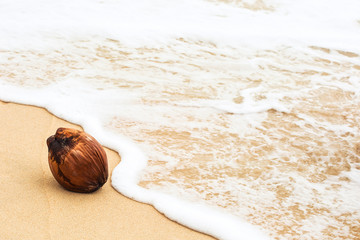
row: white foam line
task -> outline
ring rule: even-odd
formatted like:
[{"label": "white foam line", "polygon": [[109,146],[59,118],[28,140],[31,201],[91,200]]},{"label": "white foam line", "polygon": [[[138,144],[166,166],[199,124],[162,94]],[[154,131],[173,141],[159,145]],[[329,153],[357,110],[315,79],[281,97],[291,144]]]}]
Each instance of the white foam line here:
[{"label": "white foam line", "polygon": [[203,101],[199,101],[195,103],[185,102],[178,102],[173,104],[178,106],[191,107],[197,107],[201,108],[205,107],[212,108],[229,113],[240,114],[249,114],[265,112],[272,109],[281,112],[289,113],[291,110],[287,107],[282,104],[277,100],[271,100],[255,102],[246,102],[239,104],[230,101],[224,100],[205,100]]},{"label": "white foam line", "polygon": [[147,158],[140,148],[132,141],[127,138],[103,129],[100,121],[87,113],[75,114],[67,109],[68,103],[64,103],[64,105],[58,105],[50,99],[58,99],[55,91],[48,91],[52,88],[45,88],[41,90],[27,89],[23,89],[13,86],[7,86],[0,83],[0,97],[3,101],[20,103],[33,105],[46,108],[51,113],[75,124],[81,125],[84,130],[96,138],[101,144],[118,152],[121,157],[121,161],[115,168],[112,173],[111,182],[113,187],[122,194],[137,201],[153,205],[156,209],[164,214],[170,219],[193,229],[224,240],[264,240],[269,238],[256,227],[230,214],[225,213],[213,207],[207,206],[199,203],[182,200],[160,192],[146,189],[137,185],[141,171],[147,166]]},{"label": "white foam line", "polygon": [[[229,214],[224,213],[214,208],[197,203],[183,200],[155,191],[145,189],[140,187],[136,184],[138,181],[138,175],[141,170],[138,165],[145,165],[146,159],[144,155],[138,153],[140,152],[136,145],[126,143],[121,145],[126,147],[127,154],[122,155],[122,162],[114,169],[112,177],[112,184],[115,189],[129,197],[139,201],[153,205],[158,210],[163,213],[169,218],[179,223],[199,231],[221,239],[235,240],[248,239],[256,240],[257,239],[269,239],[259,229]],[[120,148],[118,152],[124,152]]]},{"label": "white foam line", "polygon": [[219,5],[210,1],[193,1],[186,0],[169,2],[164,0],[157,0],[150,4],[145,0],[129,1],[97,1],[83,0],[73,1],[65,0],[61,1],[23,0],[2,0],[0,10],[0,30],[2,34],[0,41],[2,47],[6,46],[10,48],[31,44],[39,47],[49,40],[48,36],[57,37],[75,37],[83,35],[112,37],[128,44],[146,44],[187,36],[198,39],[211,39],[216,42],[225,42],[229,44],[238,46],[238,42],[263,44],[268,42],[279,43],[286,43],[302,42],[316,44],[321,43],[340,47],[349,46],[358,49],[358,44],[360,37],[357,24],[360,5],[354,0],[341,5],[335,1],[323,3],[317,3],[309,0],[298,2],[292,2],[281,0],[277,0],[273,11],[253,11],[228,5]]}]

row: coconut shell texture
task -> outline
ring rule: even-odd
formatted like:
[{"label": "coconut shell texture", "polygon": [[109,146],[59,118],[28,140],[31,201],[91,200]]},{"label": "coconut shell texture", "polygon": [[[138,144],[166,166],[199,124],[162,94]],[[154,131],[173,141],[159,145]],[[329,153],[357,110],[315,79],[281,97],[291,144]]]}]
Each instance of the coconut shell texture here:
[{"label": "coconut shell texture", "polygon": [[58,128],[56,134],[51,136],[47,139],[48,153],[48,160],[51,171],[58,183],[66,189],[75,192],[88,193],[96,191],[104,185],[108,178],[108,165],[106,153],[101,145],[91,136],[83,131],[67,128]]}]

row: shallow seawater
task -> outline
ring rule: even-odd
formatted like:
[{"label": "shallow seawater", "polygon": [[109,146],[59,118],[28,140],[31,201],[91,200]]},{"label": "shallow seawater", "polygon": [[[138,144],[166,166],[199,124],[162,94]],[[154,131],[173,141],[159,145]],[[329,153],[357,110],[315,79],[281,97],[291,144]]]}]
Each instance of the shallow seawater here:
[{"label": "shallow seawater", "polygon": [[[288,26],[284,25],[279,36],[271,31],[264,33],[273,42],[265,44],[251,34],[251,27],[230,41],[204,32],[196,33],[178,27],[179,33],[166,35],[167,27],[156,37],[149,35],[149,44],[130,34],[125,39],[118,35],[103,33],[90,37],[83,33],[73,37],[64,30],[64,36],[50,35],[42,36],[46,41],[45,46],[17,44],[0,47],[0,99],[22,102],[43,106],[61,117],[87,126],[87,119],[92,119],[105,131],[131,139],[147,157],[147,165],[136,178],[139,187],[189,201],[211,206],[254,225],[272,239],[360,239],[360,110],[360,49],[351,44],[360,36],[348,34],[355,29],[360,30],[360,19],[345,18],[343,25],[354,24],[343,35],[327,41],[331,27],[318,36],[312,37],[311,33],[316,31],[319,23],[307,32],[301,41],[292,41],[292,26],[297,26],[301,10],[293,7],[311,6],[311,1],[292,6],[279,1],[193,1],[200,6],[209,7],[212,16],[219,16],[237,26],[237,13],[243,13],[242,18],[253,21],[256,16],[277,24],[280,17],[288,16],[295,20]],[[159,1],[150,6],[141,6],[148,11],[157,10],[160,16],[172,18],[160,9],[173,9],[172,4]],[[327,13],[336,12],[340,4],[333,0],[327,9],[320,0],[308,16],[317,16],[316,7]],[[262,22],[254,21],[256,31],[266,30]],[[109,6],[126,2],[108,1]],[[225,239],[220,230],[214,236]],[[214,30],[226,32],[219,24]],[[336,33],[340,27],[332,21]],[[193,10],[202,17],[208,15]],[[173,217],[186,225],[187,221]],[[208,232],[206,228],[198,227],[194,228]],[[356,9],[360,5],[350,1]],[[213,13],[214,9],[221,9],[220,13]],[[194,17],[191,12],[189,17],[191,23]],[[347,45],[342,48],[343,40]]]}]

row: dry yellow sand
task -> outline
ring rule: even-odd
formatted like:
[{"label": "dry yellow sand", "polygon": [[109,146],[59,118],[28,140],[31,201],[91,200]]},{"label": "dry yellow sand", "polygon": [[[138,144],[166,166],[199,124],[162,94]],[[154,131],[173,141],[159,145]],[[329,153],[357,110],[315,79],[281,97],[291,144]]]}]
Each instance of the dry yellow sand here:
[{"label": "dry yellow sand", "polygon": [[[170,220],[155,210],[152,206],[140,203],[122,196],[112,188],[109,180],[98,192],[90,194],[82,194],[66,191],[57,183],[51,174],[47,160],[47,153],[46,138],[54,133],[58,127],[64,127],[81,128],[58,118],[41,108],[10,103],[0,102],[0,184],[1,188],[0,203],[0,221],[1,225],[0,232],[1,239],[124,239],[129,240],[134,239],[149,240],[153,239],[160,240],[165,239],[174,240],[182,239],[191,240],[214,239],[206,235],[193,231]],[[111,172],[120,160],[119,155],[114,151],[106,149]]]}]

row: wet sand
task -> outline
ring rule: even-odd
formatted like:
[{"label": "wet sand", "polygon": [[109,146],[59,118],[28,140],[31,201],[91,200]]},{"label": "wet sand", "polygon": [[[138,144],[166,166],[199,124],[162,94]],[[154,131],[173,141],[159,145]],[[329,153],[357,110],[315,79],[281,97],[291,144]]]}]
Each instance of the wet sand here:
[{"label": "wet sand", "polygon": [[[3,239],[140,239],[184,239],[191,240],[214,239],[208,236],[189,229],[168,219],[149,205],[140,203],[121,195],[112,188],[110,180],[97,192],[90,194],[73,193],[65,190],[57,183],[51,174],[47,160],[47,153],[46,138],[54,133],[58,127],[82,128],[58,118],[41,108],[10,103],[0,102],[0,147],[0,181],[1,185],[0,206],[0,219],[1,225],[0,234]],[[106,149],[109,163],[110,173],[120,160],[119,155],[110,149]]]}]

